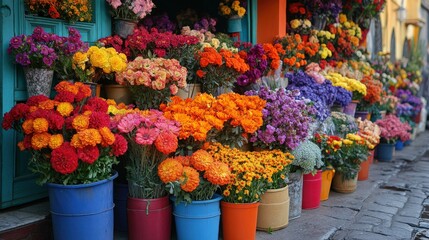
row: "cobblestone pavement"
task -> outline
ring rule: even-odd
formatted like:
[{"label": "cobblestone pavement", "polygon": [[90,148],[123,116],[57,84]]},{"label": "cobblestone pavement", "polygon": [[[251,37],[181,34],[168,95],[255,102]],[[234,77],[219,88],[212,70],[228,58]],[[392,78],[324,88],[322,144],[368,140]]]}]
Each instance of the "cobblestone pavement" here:
[{"label": "cobblestone pavement", "polygon": [[337,240],[341,239],[350,240],[354,239],[375,240],[408,239],[422,240],[429,239],[429,151],[429,132],[425,131],[417,136],[410,146],[405,147],[402,151],[396,151],[393,160],[389,162],[376,162],[371,165],[369,179],[365,181],[359,181],[356,192],[345,194],[331,192],[328,200],[323,202],[319,208],[311,210],[303,210],[301,217],[290,222],[287,228],[271,233],[257,231],[257,240],[298,240],[316,239]]}]

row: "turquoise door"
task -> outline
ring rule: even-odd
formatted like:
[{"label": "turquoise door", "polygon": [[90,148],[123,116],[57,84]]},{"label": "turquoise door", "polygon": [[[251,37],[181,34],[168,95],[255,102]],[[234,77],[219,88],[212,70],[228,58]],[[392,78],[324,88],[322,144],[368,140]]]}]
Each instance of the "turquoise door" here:
[{"label": "turquoise door", "polygon": [[[78,23],[71,25],[64,21],[26,15],[24,9],[24,0],[0,0],[0,39],[1,43],[0,50],[1,54],[0,61],[0,121],[2,121],[4,113],[9,111],[15,104],[26,100],[27,96],[25,82],[23,78],[23,72],[22,68],[13,64],[7,53],[8,42],[14,36],[22,34],[31,34],[33,30],[36,26],[42,26],[46,31],[62,35],[68,34],[67,27],[72,26],[80,31],[83,40],[92,43],[98,39],[107,36],[111,34],[111,22],[108,8],[105,1],[93,1],[94,11],[94,23]],[[16,145],[19,140],[20,135],[11,130],[8,131],[0,130],[0,208],[4,208],[21,204],[47,196],[46,189],[35,184],[35,176],[27,170],[28,153],[20,152]]]}]

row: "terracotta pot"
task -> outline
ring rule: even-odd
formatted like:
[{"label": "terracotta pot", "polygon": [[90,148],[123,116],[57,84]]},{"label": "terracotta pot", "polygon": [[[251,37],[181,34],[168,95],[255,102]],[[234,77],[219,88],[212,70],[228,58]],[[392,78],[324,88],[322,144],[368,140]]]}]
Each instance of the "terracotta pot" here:
[{"label": "terracotta pot", "polygon": [[358,180],[360,181],[367,180],[369,176],[369,172],[370,166],[369,160],[370,156],[368,156],[367,160],[363,161],[360,165],[360,170],[358,174]]},{"label": "terracotta pot", "polygon": [[230,203],[221,201],[221,214],[222,224],[223,240],[252,239],[256,239],[256,229],[258,212],[259,202],[251,203]]},{"label": "terracotta pot", "polygon": [[320,200],[323,201],[327,200],[329,197],[330,190],[333,177],[334,177],[335,171],[334,169],[325,169],[322,173],[322,177],[321,175],[322,181],[321,192],[320,196]]},{"label": "terracotta pot", "polygon": [[374,149],[370,151],[370,154],[368,158],[369,164],[373,164],[374,157],[375,151]]},{"label": "terracotta pot", "polygon": [[257,228],[259,230],[273,230],[273,231],[287,227],[289,220],[289,210],[290,202],[288,186],[278,189],[270,189],[261,196],[260,204],[258,209]]},{"label": "terracotta pot", "polygon": [[355,191],[357,187],[357,180],[358,176],[356,174],[355,178],[351,179],[343,179],[343,174],[339,172],[336,172],[336,173],[334,176],[332,184],[332,189],[337,192],[342,193],[351,193]]}]

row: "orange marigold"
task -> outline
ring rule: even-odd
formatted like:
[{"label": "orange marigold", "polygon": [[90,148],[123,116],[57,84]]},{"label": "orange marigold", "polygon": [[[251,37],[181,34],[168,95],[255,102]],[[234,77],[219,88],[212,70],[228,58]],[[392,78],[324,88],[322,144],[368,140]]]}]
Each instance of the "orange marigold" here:
[{"label": "orange marigold", "polygon": [[87,129],[89,125],[89,117],[84,115],[78,115],[73,119],[72,124],[73,128],[77,130],[77,131],[81,131]]},{"label": "orange marigold", "polygon": [[55,102],[52,100],[49,99],[38,103],[38,107],[41,109],[50,110],[54,109],[55,105]]},{"label": "orange marigold", "polygon": [[60,134],[56,134],[51,136],[49,142],[49,146],[52,150],[57,148],[59,147],[63,144],[64,140],[63,136]]},{"label": "orange marigold", "polygon": [[77,134],[81,143],[82,143],[82,146],[96,146],[96,145],[101,143],[102,139],[101,135],[97,129],[86,129],[84,130],[77,133]]},{"label": "orange marigold", "polygon": [[49,121],[44,118],[37,118],[33,120],[33,128],[34,132],[38,133],[47,132],[49,128]]},{"label": "orange marigold", "polygon": [[112,145],[115,141],[115,137],[114,135],[108,127],[103,127],[99,129],[99,133],[101,134],[102,140],[102,145],[105,146]]},{"label": "orange marigold", "polygon": [[158,176],[160,177],[161,181],[165,183],[172,182],[178,180],[182,176],[183,172],[183,166],[177,159],[173,158],[167,158],[159,164],[158,169]]},{"label": "orange marigold", "polygon": [[174,158],[176,159],[176,160],[180,162],[183,166],[190,166],[190,156],[178,156]]},{"label": "orange marigold", "polygon": [[32,136],[31,141],[32,148],[35,150],[39,150],[48,146],[50,139],[50,134],[46,132],[42,132],[44,133],[37,133]]},{"label": "orange marigold", "polygon": [[183,168],[183,174],[180,178],[179,180],[181,184],[181,189],[185,191],[186,192],[191,192],[197,188],[200,182],[199,175],[198,171],[191,167],[186,166],[184,167]]},{"label": "orange marigold", "polygon": [[204,171],[208,169],[210,165],[214,162],[213,157],[205,150],[199,149],[201,150],[198,150],[192,154],[190,161],[191,166],[200,171]]},{"label": "orange marigold", "polygon": [[206,171],[205,170],[204,176],[207,180],[213,184],[218,185],[224,185],[230,183],[231,179],[231,172],[228,165],[225,163],[216,161],[212,163]]},{"label": "orange marigold", "polygon": [[32,119],[28,119],[24,121],[22,125],[22,128],[25,134],[31,134],[33,131],[33,121]]},{"label": "orange marigold", "polygon": [[72,104],[68,102],[63,102],[59,103],[56,110],[60,113],[60,115],[64,117],[68,117],[74,109]]},{"label": "orange marigold", "polygon": [[73,146],[75,148],[82,148],[84,147],[82,143],[79,138],[79,136],[80,135],[76,134],[74,135],[73,135],[71,140],[70,142],[71,146]]},{"label": "orange marigold", "polygon": [[169,154],[175,152],[178,146],[178,140],[176,136],[172,132],[168,131],[162,131],[155,140],[155,145],[158,150],[159,151],[165,154]]}]

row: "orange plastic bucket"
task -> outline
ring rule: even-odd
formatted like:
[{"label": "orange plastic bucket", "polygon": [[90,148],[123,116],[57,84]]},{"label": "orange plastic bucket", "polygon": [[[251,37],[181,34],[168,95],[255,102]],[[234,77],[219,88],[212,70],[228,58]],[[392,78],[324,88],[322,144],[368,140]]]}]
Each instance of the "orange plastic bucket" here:
[{"label": "orange plastic bucket", "polygon": [[358,180],[360,181],[367,180],[369,176],[369,172],[370,166],[369,159],[366,160],[360,164],[360,169],[358,175]]},{"label": "orange plastic bucket", "polygon": [[320,200],[323,201],[327,200],[329,197],[330,190],[333,177],[334,177],[335,171],[334,169],[327,169],[322,172],[322,184],[321,189]]},{"label": "orange plastic bucket", "polygon": [[251,240],[256,238],[256,228],[257,222],[258,208],[260,204],[259,202],[253,203],[230,203],[221,201],[221,214],[222,222],[223,240],[237,240],[242,239]]}]

